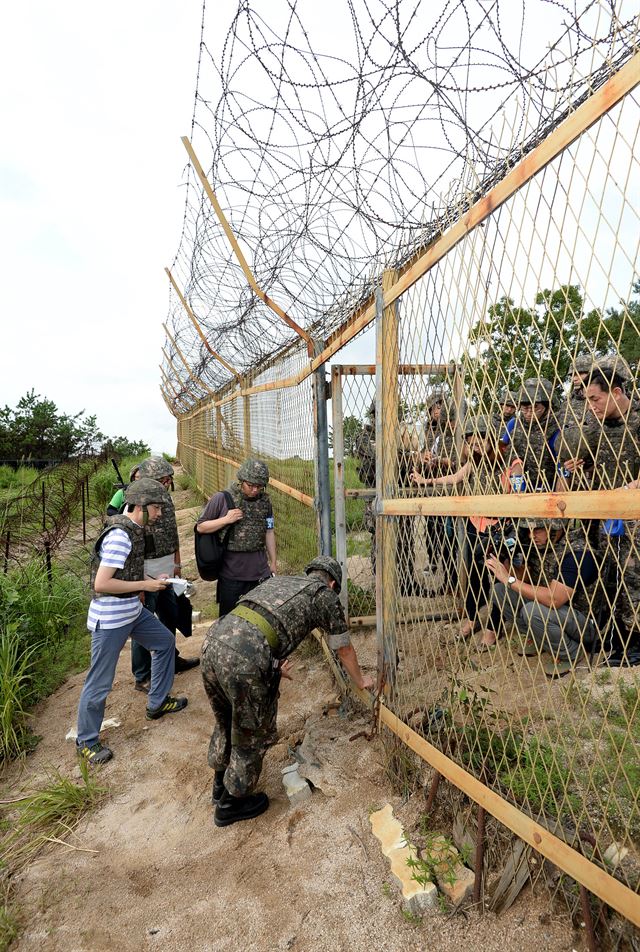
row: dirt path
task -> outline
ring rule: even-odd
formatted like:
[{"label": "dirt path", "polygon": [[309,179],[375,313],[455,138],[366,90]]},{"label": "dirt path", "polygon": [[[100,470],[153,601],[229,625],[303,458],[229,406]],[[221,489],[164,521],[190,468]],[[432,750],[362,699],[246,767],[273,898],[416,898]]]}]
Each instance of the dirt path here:
[{"label": "dirt path", "polygon": [[[411,952],[415,950],[528,950],[576,948],[566,916],[552,917],[542,903],[525,893],[502,919],[470,912],[450,918],[440,913],[418,925],[404,918],[386,862],[369,830],[369,810],[390,801],[401,816],[405,809],[386,781],[380,740],[348,739],[365,725],[358,715],[322,714],[328,700],[336,697],[334,685],[323,662],[315,656],[296,661],[295,681],[283,683],[279,715],[280,742],[267,755],[261,784],[273,802],[264,816],[220,831],[213,825],[210,795],[212,776],[205,760],[212,719],[197,668],[176,678],[175,692],[190,697],[186,712],[150,724],[144,721],[145,697],[132,689],[129,652],[124,649],[106,714],[122,722],[104,735],[116,757],[100,774],[110,789],[104,804],[81,824],[71,841],[96,853],[53,847],[20,875],[14,896],[26,928],[13,948],[22,952],[159,949],[163,952],[269,952],[276,949],[309,952]],[[71,773],[75,768],[73,743],[63,739],[74,722],[83,676],[75,676],[38,709],[32,728],[44,737],[21,775],[14,774],[12,789],[36,786],[49,766]],[[292,760],[288,748],[302,738],[309,717],[329,745],[331,783],[297,808],[290,807],[281,783],[281,768]],[[178,639],[183,654],[194,655],[199,649],[208,624],[200,624],[190,642]],[[371,665],[376,653],[372,635],[356,639],[358,653]],[[181,513],[186,552],[193,518]],[[212,599],[201,589],[201,600]]]}]

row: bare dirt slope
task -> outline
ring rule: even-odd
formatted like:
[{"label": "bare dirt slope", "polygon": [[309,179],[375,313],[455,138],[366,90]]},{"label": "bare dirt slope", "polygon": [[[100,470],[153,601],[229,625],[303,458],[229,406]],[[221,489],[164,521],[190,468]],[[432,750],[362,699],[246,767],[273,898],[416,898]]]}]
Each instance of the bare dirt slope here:
[{"label": "bare dirt slope", "polygon": [[[502,919],[470,912],[452,917],[440,913],[418,925],[405,919],[386,862],[370,832],[368,811],[390,801],[402,816],[402,805],[385,778],[380,740],[348,739],[367,725],[357,716],[323,715],[323,709],[336,690],[323,662],[314,656],[297,662],[294,682],[283,682],[279,716],[280,743],[267,754],[261,785],[273,802],[263,817],[219,831],[213,824],[210,797],[212,776],[205,760],[212,719],[197,668],[176,678],[175,692],[190,697],[187,711],[152,723],[144,721],[145,696],[132,691],[129,651],[123,651],[106,715],[120,719],[122,725],[105,732],[116,758],[100,773],[109,790],[103,805],[82,823],[68,841],[95,853],[54,846],[21,874],[14,896],[26,926],[14,948],[23,952],[157,949],[166,952],[303,950],[307,952],[444,950],[571,949],[573,936],[566,916],[554,916],[526,893]],[[22,772],[11,777],[11,790],[36,787],[49,765],[70,773],[75,769],[73,742],[63,740],[74,720],[83,677],[73,677],[38,709],[32,728],[44,738]],[[292,760],[288,748],[302,738],[309,717],[329,742],[332,796],[316,790],[310,800],[292,809],[281,786],[281,768]],[[183,653],[193,655],[200,647],[207,625],[203,623],[189,642],[178,639]],[[355,642],[364,661],[374,662],[372,635]],[[190,516],[182,520],[186,534],[193,524]]]}]

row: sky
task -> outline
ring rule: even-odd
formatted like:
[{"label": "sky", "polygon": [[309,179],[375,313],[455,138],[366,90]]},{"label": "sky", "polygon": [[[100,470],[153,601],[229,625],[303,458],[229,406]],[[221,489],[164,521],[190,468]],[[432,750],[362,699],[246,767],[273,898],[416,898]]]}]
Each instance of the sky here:
[{"label": "sky", "polygon": [[0,46],[0,257],[2,345],[0,404],[12,406],[32,387],[67,413],[95,413],[103,433],[145,440],[155,452],[176,450],[176,425],[159,394],[159,368],[168,302],[168,281],[163,268],[171,263],[178,242],[183,210],[182,179],[187,157],[179,137],[190,131],[200,34],[201,0],[116,0],[108,5],[73,1],[29,0],[4,6]]}]

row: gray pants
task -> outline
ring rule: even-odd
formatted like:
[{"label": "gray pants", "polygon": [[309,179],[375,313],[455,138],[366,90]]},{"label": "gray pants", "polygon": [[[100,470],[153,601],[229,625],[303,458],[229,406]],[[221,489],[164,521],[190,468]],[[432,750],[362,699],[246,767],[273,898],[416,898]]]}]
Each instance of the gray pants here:
[{"label": "gray pants", "polygon": [[561,660],[575,660],[582,646],[588,652],[595,639],[595,628],[593,621],[567,604],[557,608],[549,608],[536,601],[526,600],[502,583],[496,582],[492,599],[493,609],[498,611],[507,625],[514,624],[522,635],[531,637],[540,650],[547,651]]},{"label": "gray pants", "polygon": [[91,665],[81,693],[78,711],[78,746],[91,746],[97,742],[106,704],[106,699],[112,687],[117,663],[121,651],[129,637],[139,643],[152,652],[151,678],[148,699],[148,708],[153,709],[160,707],[171,689],[174,677],[175,637],[156,617],[143,607],[141,613],[133,622],[118,628],[102,629],[98,627],[92,636],[91,655]]}]

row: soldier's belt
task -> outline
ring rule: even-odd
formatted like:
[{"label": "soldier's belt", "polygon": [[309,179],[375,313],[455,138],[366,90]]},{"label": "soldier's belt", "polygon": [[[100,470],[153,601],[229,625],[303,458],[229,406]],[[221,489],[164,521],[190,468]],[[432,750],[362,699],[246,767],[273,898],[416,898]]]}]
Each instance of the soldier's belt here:
[{"label": "soldier's belt", "polygon": [[275,630],[263,616],[244,605],[238,605],[229,613],[242,618],[255,626],[261,631],[272,650],[277,649],[279,641],[277,632]]}]

